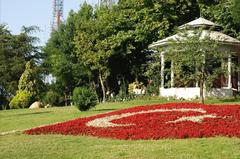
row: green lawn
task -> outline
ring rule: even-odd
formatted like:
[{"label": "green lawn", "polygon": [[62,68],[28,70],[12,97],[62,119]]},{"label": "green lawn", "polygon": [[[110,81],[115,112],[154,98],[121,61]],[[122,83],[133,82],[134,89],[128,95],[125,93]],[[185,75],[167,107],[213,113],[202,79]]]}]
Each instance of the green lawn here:
[{"label": "green lawn", "polygon": [[33,110],[25,109],[20,109],[10,110],[0,111],[0,132],[4,132],[14,130],[21,130],[30,128],[42,125],[53,123],[65,121],[76,118],[89,116],[97,114],[103,113],[120,109],[127,108],[135,106],[151,104],[163,103],[170,102],[165,99],[158,99],[160,98],[151,99],[143,98],[145,99],[132,100],[132,101],[117,103],[119,102],[101,104],[97,105],[96,108],[91,109],[90,111],[82,112],[81,112],[74,107],[56,107],[45,109],[37,109]]},{"label": "green lawn", "polygon": [[[115,159],[122,158],[127,159],[131,158],[136,159],[189,159],[208,159],[212,158],[217,159],[240,159],[240,138],[234,138],[218,137],[212,138],[192,139],[172,140],[142,141],[127,141],[107,139],[101,139],[93,137],[79,136],[46,135],[30,136],[19,133],[8,135],[0,136],[0,159],[16,158],[23,159],[34,158],[39,159],[43,158],[50,159],[62,158],[67,159],[73,159],[77,158],[81,159],[102,158]],[[96,108],[86,112],[81,112],[73,107],[63,107],[34,110],[23,109],[25,110],[14,110],[0,111],[0,132],[15,130],[21,130],[34,127],[41,125],[70,120],[75,118],[88,116],[124,108],[141,105],[161,103],[170,102],[165,99],[154,98],[154,99],[145,98],[122,103],[113,103],[99,104]],[[232,101],[226,100],[222,101],[218,100],[210,100],[206,103],[240,103],[239,100]]]}]

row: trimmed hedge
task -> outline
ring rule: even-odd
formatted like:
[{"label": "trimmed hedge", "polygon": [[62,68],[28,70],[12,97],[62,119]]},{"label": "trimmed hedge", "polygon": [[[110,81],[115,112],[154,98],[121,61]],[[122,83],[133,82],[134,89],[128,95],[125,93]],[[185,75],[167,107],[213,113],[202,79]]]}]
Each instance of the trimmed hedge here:
[{"label": "trimmed hedge", "polygon": [[86,111],[93,107],[95,107],[97,103],[97,95],[95,91],[93,89],[85,87],[76,87],[73,92],[73,101],[75,106],[81,111]]},{"label": "trimmed hedge", "polygon": [[48,105],[55,106],[59,105],[60,100],[60,96],[57,92],[53,91],[48,91],[45,96],[43,102],[45,105],[50,104]]}]

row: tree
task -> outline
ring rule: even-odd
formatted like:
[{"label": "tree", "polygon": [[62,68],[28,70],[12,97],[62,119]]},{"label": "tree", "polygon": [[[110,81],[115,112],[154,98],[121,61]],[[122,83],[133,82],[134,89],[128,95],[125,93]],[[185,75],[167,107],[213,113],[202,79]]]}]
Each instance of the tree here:
[{"label": "tree", "polygon": [[84,64],[89,68],[93,75],[95,75],[100,82],[102,93],[102,101],[105,102],[106,98],[106,80],[109,75],[109,71],[108,62],[112,54],[111,46],[109,44],[107,37],[112,34],[114,30],[110,26],[111,22],[110,20],[112,16],[108,13],[109,9],[103,6],[99,8],[95,11],[95,17],[94,19],[93,11],[92,7],[85,2],[81,7],[81,8],[77,14],[77,32],[75,38],[76,54],[81,62],[82,60]]},{"label": "tree", "polygon": [[24,67],[27,61],[32,60],[35,62],[39,62],[40,58],[41,58],[38,45],[36,47],[36,43],[39,39],[31,35],[33,32],[37,31],[38,28],[33,26],[31,27],[24,27],[22,28],[22,32],[18,35],[14,35],[9,31],[5,25],[0,25],[0,75],[1,79],[0,82],[0,86],[5,93],[3,94],[4,98],[11,96],[16,94],[19,79],[24,70]]},{"label": "tree", "polygon": [[46,74],[52,74],[56,79],[56,83],[54,86],[57,91],[65,95],[65,103],[67,106],[67,96],[70,95],[73,90],[76,86],[81,86],[85,84],[88,79],[88,73],[82,63],[75,55],[75,47],[73,42],[74,36],[76,32],[75,23],[75,13],[71,10],[65,24],[63,22],[56,31],[55,29],[51,34],[51,36],[46,45],[44,49],[45,58],[44,59],[44,65],[46,69]]},{"label": "tree", "polygon": [[9,101],[8,100],[10,96],[2,86],[0,86],[0,110],[5,110],[9,107],[8,106]]},{"label": "tree", "polygon": [[29,106],[33,101],[38,100],[39,100],[41,91],[42,90],[41,88],[43,85],[43,83],[40,77],[40,74],[37,73],[35,69],[34,71],[34,64],[31,60],[26,63],[25,70],[21,76],[19,81],[17,94],[16,95],[11,101],[9,105],[10,105],[11,108],[25,108]]},{"label": "tree", "polygon": [[232,13],[234,23],[240,25],[240,0],[233,0]]},{"label": "tree", "polygon": [[36,71],[36,67],[32,61],[29,61],[26,63],[25,70],[21,76],[19,82],[18,87],[18,91],[26,91],[31,93],[33,100],[35,100],[40,97],[39,96],[41,91],[41,88],[43,84],[40,74],[37,72]]},{"label": "tree", "polygon": [[[160,38],[164,38],[173,32],[176,25],[182,24],[190,20],[194,17],[199,14],[195,1],[181,1],[181,3],[178,1],[149,1],[139,0],[135,1],[129,0],[122,0],[114,11],[117,12],[115,21],[112,25],[116,28],[117,32],[110,37],[114,51],[113,57],[114,55],[118,58],[117,62],[109,62],[116,63],[115,67],[111,67],[112,72],[116,72],[116,67],[120,65],[123,69],[117,70],[119,74],[127,78],[128,82],[137,81],[146,81],[146,76],[145,72],[147,71],[146,67],[146,63],[148,62],[149,51],[147,51],[148,45]],[[154,85],[157,85],[157,80],[154,80]],[[121,66],[129,66],[126,68]],[[147,74],[149,76],[150,71]],[[158,79],[155,76],[154,79]],[[112,58],[113,60],[116,58]]]},{"label": "tree", "polygon": [[[50,58],[44,61],[49,61],[49,68],[51,68],[51,73],[56,77],[60,87],[64,88],[64,92],[70,92],[74,86],[79,86],[79,82],[94,86],[98,93],[105,100],[106,92],[113,90],[116,94],[119,90],[119,86],[117,82],[120,76],[126,83],[136,81],[146,81],[146,76],[143,75],[146,69],[144,65],[147,63],[148,59],[147,57],[149,52],[147,51],[148,45],[160,38],[168,36],[174,32],[176,27],[192,20],[200,15],[200,9],[203,15],[211,14],[212,9],[217,15],[211,15],[216,19],[224,19],[219,22],[226,23],[228,18],[222,16],[219,10],[227,10],[226,16],[229,17],[229,9],[220,6],[225,3],[221,1],[189,0],[173,0],[169,1],[159,0],[160,1],[152,0],[122,0],[116,5],[104,5],[94,8],[86,3],[82,5],[77,13],[70,13],[66,23],[61,25],[58,31],[53,32],[45,50]],[[237,30],[231,25],[224,30],[230,34],[235,34]],[[86,73],[82,76],[79,74],[83,72]],[[74,72],[78,74],[80,76],[75,76]],[[85,80],[87,76],[89,80]],[[79,81],[74,79],[80,79]]]},{"label": "tree", "polygon": [[213,81],[217,79],[221,75],[225,74],[226,70],[221,66],[225,59],[227,59],[230,52],[226,52],[220,51],[219,46],[217,42],[210,39],[208,35],[203,37],[202,30],[196,30],[192,32],[187,31],[180,34],[181,38],[178,39],[171,44],[175,48],[172,47],[169,52],[166,56],[166,59],[173,62],[174,74],[175,75],[174,80],[180,83],[184,86],[188,85],[190,83],[198,83],[200,86],[200,99],[203,104],[204,102],[204,91],[205,87],[208,89],[212,87]]},{"label": "tree", "polygon": [[161,65],[160,60],[161,62],[161,58],[160,54],[159,54],[155,52],[151,52],[151,53],[148,58],[150,59],[146,65],[146,70],[144,74],[148,79],[147,91],[148,95],[157,95],[159,92],[159,87],[161,83]]},{"label": "tree", "polygon": [[205,2],[204,0],[199,2],[200,3],[200,7],[201,13],[203,17],[210,20],[223,27],[223,33],[224,33],[235,38],[236,38],[240,39],[240,28],[238,22],[236,21],[239,17],[239,13],[238,15],[239,9],[239,3],[236,2],[240,0],[226,0],[212,1],[212,3],[208,3],[211,1],[207,1]]},{"label": "tree", "polygon": [[[99,79],[103,95],[103,102],[105,98],[106,87],[109,90],[109,85],[113,87],[119,86],[117,84],[118,77],[121,76],[121,79],[125,79],[128,81],[138,80],[144,78],[143,73],[142,65],[146,63],[147,59],[147,52],[145,51],[150,43],[156,40],[160,37],[164,37],[173,31],[174,25],[184,22],[190,18],[196,9],[195,1],[185,1],[181,3],[177,1],[165,2],[167,1],[149,1],[139,0],[135,1],[131,0],[121,0],[118,5],[110,7],[104,5],[98,8],[93,13],[91,7],[85,3],[81,8],[78,14],[79,19],[77,20],[77,33],[75,37],[76,54],[91,70],[92,74]],[[119,66],[123,66],[120,70]]]}]

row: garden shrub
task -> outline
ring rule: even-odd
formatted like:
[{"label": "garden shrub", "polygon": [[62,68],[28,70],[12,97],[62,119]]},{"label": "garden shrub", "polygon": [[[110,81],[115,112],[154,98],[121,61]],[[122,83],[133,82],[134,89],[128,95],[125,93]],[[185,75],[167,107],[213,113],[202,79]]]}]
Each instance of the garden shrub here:
[{"label": "garden shrub", "polygon": [[93,107],[96,106],[97,102],[97,95],[95,91],[93,89],[85,87],[76,87],[73,92],[73,100],[74,104],[80,111],[84,111],[88,110]]},{"label": "garden shrub", "polygon": [[6,110],[9,102],[7,98],[4,96],[0,94],[0,110]]},{"label": "garden shrub", "polygon": [[147,88],[146,94],[149,96],[155,96],[159,94],[159,85],[157,85],[154,83],[150,84],[147,86]]},{"label": "garden shrub", "polygon": [[53,91],[48,91],[45,96],[43,100],[43,102],[46,106],[48,104],[52,106],[56,106],[59,105],[60,101],[60,96],[57,92]]},{"label": "garden shrub", "polygon": [[15,97],[11,100],[9,104],[10,108],[15,109],[21,108],[25,108],[29,107],[32,101],[32,94],[30,92],[23,90],[23,91],[21,90],[19,91],[18,91]]}]

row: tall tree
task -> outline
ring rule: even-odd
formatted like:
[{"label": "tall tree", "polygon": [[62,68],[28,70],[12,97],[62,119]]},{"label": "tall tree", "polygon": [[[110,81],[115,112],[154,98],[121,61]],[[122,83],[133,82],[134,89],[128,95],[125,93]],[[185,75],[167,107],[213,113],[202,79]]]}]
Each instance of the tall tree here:
[{"label": "tall tree", "polygon": [[[122,63],[128,66],[128,70],[124,74],[125,77],[129,71],[134,78],[132,80],[144,80],[144,72],[146,71],[142,66],[147,63],[149,51],[146,51],[149,44],[156,40],[167,36],[171,34],[174,30],[175,26],[183,23],[190,20],[200,13],[194,0],[190,1],[181,1],[181,4],[178,0],[174,1],[157,1],[151,0],[147,1],[143,0],[139,0],[135,1],[131,0],[121,0],[115,11],[117,14],[115,22],[113,24],[117,31],[116,33],[110,37],[114,51],[118,58],[123,59]],[[128,78],[131,82],[132,78]],[[119,59],[118,62],[119,65]]]},{"label": "tall tree", "polygon": [[240,0],[231,0],[233,1],[232,10],[232,14],[234,23],[238,24],[239,26],[240,24]]},{"label": "tall tree", "polygon": [[0,74],[1,78],[0,82],[0,86],[4,88],[4,90],[10,94],[14,95],[16,92],[18,84],[18,79],[19,81],[20,77],[24,70],[24,67],[27,61],[32,60],[35,62],[39,62],[39,61],[40,56],[39,47],[35,45],[38,40],[39,39],[31,35],[33,32],[37,30],[37,27],[24,27],[22,28],[22,32],[18,35],[14,35],[8,30],[6,26],[2,25],[0,25]]},{"label": "tall tree", "polygon": [[83,61],[84,65],[88,67],[92,73],[96,76],[100,83],[102,92],[102,101],[105,102],[106,96],[106,82],[108,75],[109,77],[109,72],[108,61],[112,54],[111,47],[107,41],[107,37],[111,35],[113,32],[111,25],[112,21],[108,21],[112,16],[108,13],[109,9],[104,6],[97,8],[94,14],[91,6],[86,3],[84,3],[79,11],[77,15],[77,33],[75,37],[76,53],[80,60]]},{"label": "tall tree", "polygon": [[9,104],[10,108],[27,108],[33,102],[40,99],[40,95],[43,89],[43,82],[41,78],[41,74],[38,74],[40,73],[36,71],[36,65],[31,61],[26,62],[25,71],[23,72],[19,81],[17,94],[14,97],[10,102]]},{"label": "tall tree", "polygon": [[[128,0],[121,0],[118,5],[110,8],[106,6],[102,6],[93,13],[91,7],[86,4],[83,5],[78,14],[81,18],[78,21],[78,26],[77,33],[75,37],[75,45],[77,49],[77,54],[84,63],[89,66],[94,74],[97,74],[100,82],[103,94],[103,100],[105,97],[105,87],[108,87],[108,80],[117,81],[117,77],[127,77],[131,82],[133,77],[133,79],[137,80],[143,76],[142,64],[146,63],[146,54],[145,49],[147,49],[148,45],[160,37],[164,37],[170,34],[173,30],[176,23],[181,23],[191,18],[192,12],[196,10],[196,5],[194,4],[195,0],[178,3],[178,0],[169,2],[162,1]],[[120,66],[124,66],[123,69],[116,69]]]},{"label": "tall tree", "polygon": [[40,94],[42,90],[43,84],[41,77],[41,74],[37,71],[37,67],[36,66],[32,61],[29,61],[26,63],[25,70],[21,76],[18,85],[18,91],[26,91],[31,93],[33,101],[34,100],[36,100],[40,98]]},{"label": "tall tree", "polygon": [[235,3],[240,0],[226,0],[210,1],[205,1],[203,0],[199,2],[201,11],[203,17],[212,21],[223,27],[223,33],[224,33],[235,38],[236,38],[240,39],[240,29],[239,24],[236,20],[238,19],[239,15],[236,14],[240,11],[236,8],[239,8],[239,3]]},{"label": "tall tree", "polygon": [[44,61],[44,65],[47,71],[46,74],[52,74],[56,79],[56,88],[62,95],[65,94],[65,100],[69,94],[73,91],[74,87],[79,86],[84,84],[86,80],[88,80],[86,69],[86,68],[83,67],[82,62],[77,59],[74,53],[75,50],[73,41],[75,33],[75,13],[71,10],[67,19],[66,23],[62,23],[58,29],[52,32],[51,36],[46,45],[44,49],[45,56]]}]

